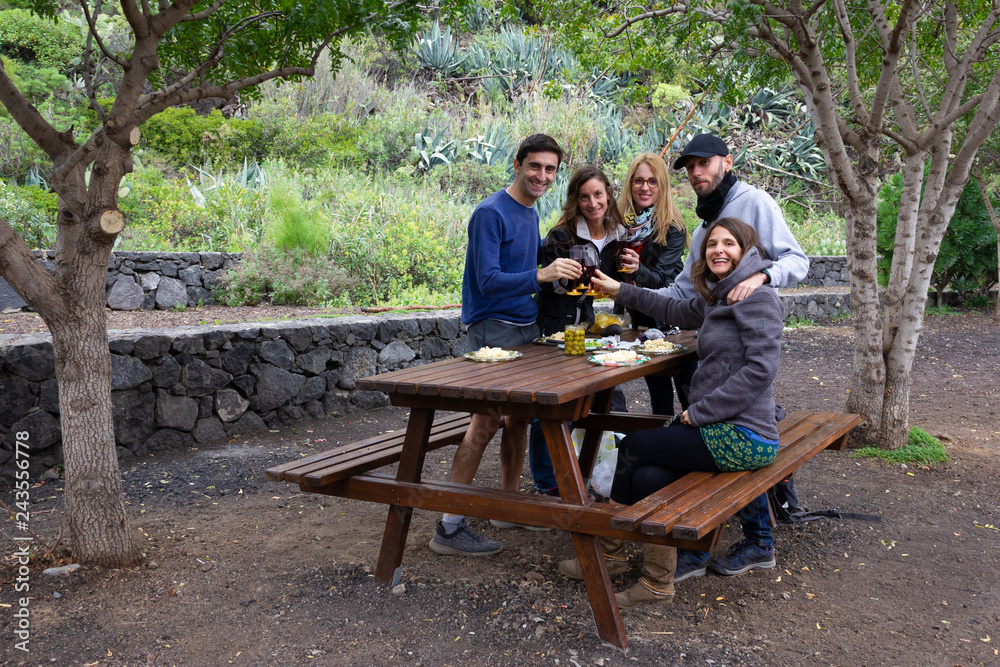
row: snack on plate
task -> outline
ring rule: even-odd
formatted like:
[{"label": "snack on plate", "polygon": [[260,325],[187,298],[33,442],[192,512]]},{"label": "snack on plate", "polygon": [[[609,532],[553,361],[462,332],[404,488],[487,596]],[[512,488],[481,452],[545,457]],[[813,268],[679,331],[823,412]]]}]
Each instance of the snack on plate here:
[{"label": "snack on plate", "polygon": [[641,349],[651,351],[672,351],[676,346],[675,344],[661,338],[662,339],[648,340],[641,345]]},{"label": "snack on plate", "polygon": [[639,355],[635,352],[631,350],[620,350],[604,355],[600,358],[603,363],[608,364],[612,363],[619,364],[627,364],[636,362]]},{"label": "snack on plate", "polygon": [[548,336],[548,340],[563,341],[565,335],[564,331],[558,331]]},{"label": "snack on plate", "polygon": [[478,357],[487,359],[492,358],[499,358],[509,356],[510,353],[498,347],[482,347],[475,353]]},{"label": "snack on plate", "polygon": [[614,324],[621,326],[623,326],[624,321],[622,317],[605,313],[597,313],[595,316],[595,322],[589,331],[593,333],[600,333],[607,327]]}]

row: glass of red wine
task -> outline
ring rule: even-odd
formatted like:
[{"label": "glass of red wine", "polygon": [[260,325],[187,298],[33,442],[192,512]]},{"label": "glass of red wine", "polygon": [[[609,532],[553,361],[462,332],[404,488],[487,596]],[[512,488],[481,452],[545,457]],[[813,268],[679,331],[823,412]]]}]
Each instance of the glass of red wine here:
[{"label": "glass of red wine", "polygon": [[595,248],[589,245],[577,245],[570,248],[570,258],[580,264],[583,268],[584,272],[581,276],[579,285],[567,293],[574,296],[583,294],[588,288],[590,283],[590,279],[594,276],[599,264],[599,256]]}]

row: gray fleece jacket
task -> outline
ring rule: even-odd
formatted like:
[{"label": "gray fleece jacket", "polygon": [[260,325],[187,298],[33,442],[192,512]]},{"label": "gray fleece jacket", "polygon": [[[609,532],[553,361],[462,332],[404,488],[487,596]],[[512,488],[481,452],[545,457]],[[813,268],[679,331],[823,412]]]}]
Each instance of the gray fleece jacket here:
[{"label": "gray fleece jacket", "polygon": [[[775,287],[789,287],[804,279],[808,273],[809,261],[791,232],[776,201],[766,192],[744,182],[740,181],[730,190],[717,218],[736,217],[752,227],[757,231],[762,246],[774,263],[768,270],[771,280],[769,284]],[[692,234],[689,254],[681,272],[676,278],[674,284],[660,290],[662,294],[677,299],[693,298],[697,294],[691,282],[690,273],[694,264],[700,257],[700,247],[708,225],[703,223]]]},{"label": "gray fleece jacket", "polygon": [[699,365],[692,379],[688,412],[691,423],[696,426],[725,422],[745,427],[767,438],[778,438],[772,382],[777,374],[783,324],[782,305],[775,289],[768,284],[757,289],[748,297],[732,305],[726,304],[726,296],[733,287],[755,273],[772,267],[773,263],[762,258],[756,249],[750,249],[732,273],[717,284],[714,290],[718,300],[715,305],[709,305],[702,296],[684,300],[670,298],[654,291],[622,283],[617,302],[627,307],[636,309],[685,328],[700,328],[697,346]]}]

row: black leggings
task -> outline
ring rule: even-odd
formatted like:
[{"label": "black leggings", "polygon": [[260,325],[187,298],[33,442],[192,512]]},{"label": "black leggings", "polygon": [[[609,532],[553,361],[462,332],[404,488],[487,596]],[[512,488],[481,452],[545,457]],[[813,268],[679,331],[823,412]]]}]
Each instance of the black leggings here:
[{"label": "black leggings", "polygon": [[619,503],[630,505],[663,488],[691,471],[704,471],[715,472],[720,471],[701,436],[700,429],[685,425],[676,425],[631,433],[619,445],[617,465],[610,498]]}]

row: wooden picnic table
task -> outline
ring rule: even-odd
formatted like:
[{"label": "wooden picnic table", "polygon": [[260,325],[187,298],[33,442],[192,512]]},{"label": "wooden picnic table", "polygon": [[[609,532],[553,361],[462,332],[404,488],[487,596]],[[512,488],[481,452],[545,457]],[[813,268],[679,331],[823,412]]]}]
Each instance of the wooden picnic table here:
[{"label": "wooden picnic table", "polygon": [[[393,405],[411,408],[396,480],[355,477],[352,496],[390,503],[375,579],[387,585],[397,580],[412,511],[415,507],[570,530],[602,641],[627,649],[627,642],[605,562],[595,534],[608,534],[612,512],[606,505],[592,506],[585,486],[593,468],[602,431],[612,426],[630,431],[664,425],[664,416],[608,415],[615,386],[651,374],[675,375],[683,365],[695,360],[695,332],[684,332],[670,339],[688,349],[679,353],[655,356],[642,365],[623,367],[598,366],[588,361],[588,356],[568,356],[559,347],[530,344],[517,348],[524,356],[511,362],[475,363],[460,357],[358,380],[356,388],[387,392]],[[529,417],[541,420],[562,500],[443,482],[422,483],[421,474],[435,412],[440,410]],[[578,463],[567,423],[582,420],[587,429]],[[349,482],[340,489],[348,492]]]},{"label": "wooden picnic table", "polygon": [[[375,575],[377,581],[388,586],[397,583],[413,508],[503,520],[567,531],[571,533],[601,640],[626,650],[628,645],[597,535],[708,551],[718,543],[728,517],[823,450],[844,448],[850,430],[861,421],[859,415],[797,410],[778,423],[780,449],[773,463],[758,470],[730,472],[693,472],[625,509],[590,501],[585,486],[593,468],[602,431],[632,432],[664,425],[667,417],[609,412],[615,386],[651,374],[673,375],[695,358],[695,333],[683,332],[670,340],[688,348],[683,353],[655,356],[645,364],[629,367],[603,367],[590,364],[585,356],[571,357],[555,346],[521,345],[522,358],[500,363],[475,363],[459,357],[357,380],[357,389],[385,391],[394,405],[411,408],[406,432],[380,435],[275,466],[264,473],[272,481],[297,483],[302,491],[383,503],[390,505]],[[562,498],[421,479],[426,452],[460,442],[470,422],[469,413],[527,416],[541,420]],[[570,436],[569,423],[586,430],[578,462]],[[398,461],[396,476],[371,472]]]}]

